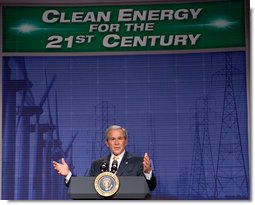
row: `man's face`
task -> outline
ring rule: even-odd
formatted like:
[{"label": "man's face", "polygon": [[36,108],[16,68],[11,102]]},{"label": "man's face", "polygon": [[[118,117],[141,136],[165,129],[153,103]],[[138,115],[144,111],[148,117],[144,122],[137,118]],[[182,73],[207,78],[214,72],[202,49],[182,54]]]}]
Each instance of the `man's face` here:
[{"label": "man's face", "polygon": [[125,149],[128,140],[123,136],[125,136],[123,131],[120,129],[116,130],[111,130],[108,134],[107,140],[106,143],[107,146],[114,155],[118,155],[122,153]]}]

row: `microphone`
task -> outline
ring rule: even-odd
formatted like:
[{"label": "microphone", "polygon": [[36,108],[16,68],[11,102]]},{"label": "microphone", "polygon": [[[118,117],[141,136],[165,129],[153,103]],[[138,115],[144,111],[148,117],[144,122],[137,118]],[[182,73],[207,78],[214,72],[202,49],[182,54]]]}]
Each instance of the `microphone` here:
[{"label": "microphone", "polygon": [[100,173],[106,172],[107,170],[107,162],[103,162],[100,167]]},{"label": "microphone", "polygon": [[111,171],[114,175],[117,170],[118,165],[118,161],[116,160],[115,159],[112,163]]}]

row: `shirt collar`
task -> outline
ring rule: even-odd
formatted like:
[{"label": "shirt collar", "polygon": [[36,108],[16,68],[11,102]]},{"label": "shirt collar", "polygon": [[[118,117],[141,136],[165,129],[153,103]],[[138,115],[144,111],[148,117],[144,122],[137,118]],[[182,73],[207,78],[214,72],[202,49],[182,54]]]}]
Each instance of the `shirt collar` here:
[{"label": "shirt collar", "polygon": [[[125,153],[125,149],[121,154],[117,155],[117,157],[120,159],[117,161],[121,161]],[[111,154],[111,160],[113,160],[113,157],[116,156],[116,154],[115,156],[112,152]]]}]

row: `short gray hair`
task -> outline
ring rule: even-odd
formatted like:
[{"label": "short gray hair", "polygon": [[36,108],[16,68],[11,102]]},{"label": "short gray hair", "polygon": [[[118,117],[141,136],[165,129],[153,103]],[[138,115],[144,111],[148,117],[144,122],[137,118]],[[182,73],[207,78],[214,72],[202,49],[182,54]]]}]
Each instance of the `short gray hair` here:
[{"label": "short gray hair", "polygon": [[127,138],[128,138],[128,134],[125,128],[122,127],[118,125],[113,125],[109,127],[108,127],[105,132],[105,138],[107,142],[108,138],[108,135],[110,131],[115,130],[122,130],[124,134],[124,137]]}]

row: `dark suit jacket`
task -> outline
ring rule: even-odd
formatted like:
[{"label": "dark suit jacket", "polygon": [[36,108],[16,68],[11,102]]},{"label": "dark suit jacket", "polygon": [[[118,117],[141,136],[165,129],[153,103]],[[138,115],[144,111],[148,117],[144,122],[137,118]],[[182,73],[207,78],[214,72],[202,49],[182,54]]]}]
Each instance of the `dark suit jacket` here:
[{"label": "dark suit jacket", "polygon": [[[143,157],[136,156],[127,152],[126,151],[121,162],[118,168],[116,175],[119,176],[143,176],[145,177],[143,172]],[[109,165],[110,159],[110,155],[101,158],[92,162],[89,174],[89,176],[97,176],[99,173],[100,175],[100,168],[103,162],[107,162],[108,166]],[[155,175],[152,172],[152,177],[149,181],[145,178],[146,180],[151,191],[155,189],[157,184]],[[106,169],[109,170],[109,169],[110,168]]]}]

